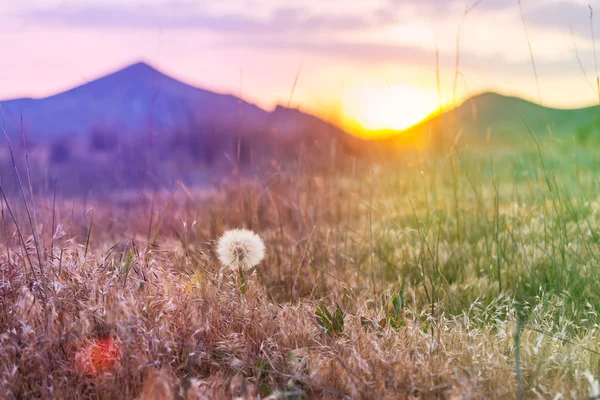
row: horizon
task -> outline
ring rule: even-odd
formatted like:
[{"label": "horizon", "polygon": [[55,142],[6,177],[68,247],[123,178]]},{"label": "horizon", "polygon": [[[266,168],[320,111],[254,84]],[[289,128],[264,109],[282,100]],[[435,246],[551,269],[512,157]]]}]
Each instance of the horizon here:
[{"label": "horizon", "polygon": [[235,93],[208,89],[190,83],[162,70],[145,59],[137,59],[129,63],[111,68],[101,75],[92,77],[87,81],[74,84],[63,89],[46,95],[34,97],[0,98],[0,102],[29,99],[34,100],[44,100],[81,87],[108,76],[119,73],[130,68],[141,66],[147,67],[162,75],[194,88],[202,90],[208,90],[213,93],[221,95],[230,95],[257,106],[268,112],[274,112],[278,107],[298,109],[321,118],[338,126],[354,136],[365,139],[383,139],[395,136],[417,125],[422,122],[461,106],[470,100],[488,94],[497,95],[506,98],[521,99],[548,109],[561,110],[573,110],[591,108],[599,104],[592,103],[578,107],[553,107],[539,103],[536,99],[528,98],[517,94],[505,93],[498,90],[484,90],[456,99],[455,105],[449,104],[436,108],[413,124],[403,128],[385,127],[378,129],[370,129],[359,125],[354,121],[346,123],[331,119],[329,115],[302,109],[299,104],[295,106],[277,102],[270,107],[261,105]]},{"label": "horizon", "polygon": [[[579,0],[549,1],[534,0],[518,2],[410,1],[401,3],[393,0],[357,1],[341,10],[326,4],[294,1],[283,6],[268,0],[253,1],[251,9],[236,1],[226,1],[214,9],[185,0],[174,3],[163,0],[153,0],[152,6],[142,10],[136,7],[140,0],[120,2],[32,0],[26,3],[1,5],[8,22],[0,32],[14,61],[0,66],[0,75],[12,77],[0,90],[0,98],[46,97],[79,85],[137,60],[143,60],[166,74],[193,86],[238,96],[265,109],[272,109],[278,104],[300,109],[348,128],[358,123],[368,129],[403,129],[436,112],[439,106],[458,103],[476,93],[493,92],[521,98],[554,108],[579,108],[597,103],[597,89],[593,83],[596,69],[588,3]],[[455,68],[456,38],[461,21],[458,71]],[[436,51],[439,55],[440,91],[437,87]],[[530,43],[537,72],[536,80],[529,51]],[[594,28],[600,33],[600,20],[592,19]],[[600,1],[593,1],[591,7],[600,6]],[[465,17],[466,6],[473,7]]]}]

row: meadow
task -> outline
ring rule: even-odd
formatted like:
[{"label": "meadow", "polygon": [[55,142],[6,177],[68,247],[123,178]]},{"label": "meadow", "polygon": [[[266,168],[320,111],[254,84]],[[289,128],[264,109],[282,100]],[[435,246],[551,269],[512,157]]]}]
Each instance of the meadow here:
[{"label": "meadow", "polygon": [[[600,258],[600,178],[594,147],[566,136],[559,138],[524,131],[518,143],[484,141],[476,145],[406,151],[391,159],[339,157],[328,167],[313,169],[310,152],[301,152],[293,167],[258,169],[249,180],[234,174],[209,190],[196,190],[182,185],[175,192],[150,192],[110,199],[71,199],[60,196],[30,196],[26,171],[20,173],[21,184],[3,185],[0,267],[0,391],[7,398],[271,399],[532,398],[599,398],[598,376],[600,372],[600,282],[597,277]],[[248,228],[264,239],[266,255],[242,291],[235,275],[222,271],[215,253],[216,241],[227,229]]]}]

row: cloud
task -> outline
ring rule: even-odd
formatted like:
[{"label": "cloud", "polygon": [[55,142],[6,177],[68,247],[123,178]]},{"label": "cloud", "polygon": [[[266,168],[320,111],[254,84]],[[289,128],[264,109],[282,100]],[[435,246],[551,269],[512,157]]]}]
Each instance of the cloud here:
[{"label": "cloud", "polygon": [[[560,1],[558,2],[544,4],[525,13],[525,17],[528,23],[541,28],[552,29],[568,32],[572,28],[575,33],[586,38],[591,38],[590,17],[590,9],[588,5],[580,2],[572,1]],[[597,1],[590,4],[595,9],[596,15],[594,19],[595,30],[600,31],[600,2]]]},{"label": "cloud", "polygon": [[357,43],[337,41],[323,41],[317,40],[295,39],[288,40],[272,38],[263,40],[249,40],[230,42],[232,41],[223,41],[222,44],[228,46],[237,46],[252,47],[275,50],[284,49],[289,49],[324,54],[334,57],[376,64],[386,62],[394,62],[413,65],[435,65],[435,54],[425,49],[419,47],[370,43]]},{"label": "cloud", "polygon": [[[218,46],[296,50],[308,53],[318,53],[346,59],[361,63],[405,63],[434,66],[436,37],[445,68],[453,68],[456,29],[466,7],[475,4],[475,0],[365,0],[348,2],[346,7],[325,0],[315,1],[287,0],[284,7],[279,0],[222,0],[215,6],[188,0],[153,0],[152,6],[140,7],[139,0],[134,4],[116,1],[81,0],[57,6],[30,7],[22,11],[21,18],[32,25],[80,28],[97,28],[109,30],[142,29],[195,30],[217,33]],[[527,71],[530,67],[529,54],[522,44],[520,19],[517,0],[483,0],[466,22],[461,40],[461,68],[482,68],[488,71]],[[579,27],[581,34],[590,29],[587,5],[565,0],[522,0],[526,21],[531,27],[530,32],[536,58],[542,72],[552,74],[576,65],[569,37],[562,34],[543,34],[546,28],[568,27],[571,22],[581,20],[589,26]],[[580,51],[586,65],[588,45],[581,42]],[[518,23],[517,31],[510,26]],[[423,40],[414,41],[417,36]]]},{"label": "cloud", "polygon": [[412,2],[408,2],[405,0],[389,0],[392,7],[400,7],[409,5],[414,7],[418,10],[438,17],[448,12],[464,13],[467,8],[476,7],[473,9],[488,11],[497,11],[511,8],[518,7],[517,0],[483,0],[479,2],[475,0],[425,0]]},{"label": "cloud", "polygon": [[[338,2],[289,0],[284,3],[276,0],[222,0],[213,4],[183,0],[145,0],[151,3],[144,3],[140,0],[121,1],[115,0],[64,0],[59,3],[55,0],[23,0],[19,15],[24,21],[41,26],[55,26],[79,28],[89,27],[111,29],[133,28],[152,29],[189,29],[208,30],[222,33],[259,34],[294,32],[340,31],[359,30],[377,25],[398,24],[401,20],[412,16],[429,17],[433,20],[461,15],[466,7],[475,3],[462,0],[357,0],[345,3],[342,8]],[[477,6],[490,12],[500,10],[515,4],[515,0],[484,0]],[[20,10],[14,4],[12,10]]]},{"label": "cloud", "polygon": [[179,2],[159,5],[154,7],[142,8],[119,4],[92,3],[50,8],[29,10],[20,14],[25,21],[41,25],[87,28],[91,27],[111,29],[132,28],[155,29],[193,29],[214,31],[222,33],[253,34],[271,34],[325,31],[340,31],[365,28],[380,21],[377,15],[346,15],[316,14],[305,8],[295,7],[280,7],[269,10],[269,15],[265,18],[247,13],[233,12],[214,14],[188,3]]},{"label": "cloud", "polygon": [[[251,38],[234,40],[223,38],[217,46],[255,48],[263,50],[295,50],[306,54],[310,53],[324,55],[334,58],[345,60],[354,64],[413,66],[429,68],[434,72],[436,59],[435,51],[416,46],[397,45],[376,43],[356,43],[332,40],[325,41],[306,39],[267,38],[261,39]],[[462,49],[460,71],[484,71],[489,74],[509,76],[528,76],[533,73],[530,58],[516,60],[508,58],[499,53],[485,55]],[[570,72],[576,74],[580,73],[574,53],[568,53],[564,58],[551,60],[537,60],[538,72],[547,78],[552,77],[561,77]],[[440,69],[448,71],[454,71],[455,65],[455,54],[454,49],[440,50]],[[585,66],[593,64],[593,52],[587,51],[580,51],[580,56]]]}]

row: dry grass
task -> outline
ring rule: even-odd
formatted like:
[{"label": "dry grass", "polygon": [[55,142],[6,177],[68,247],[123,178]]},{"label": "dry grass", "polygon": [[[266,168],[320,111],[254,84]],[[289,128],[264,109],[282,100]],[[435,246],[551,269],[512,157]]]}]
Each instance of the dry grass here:
[{"label": "dry grass", "polygon": [[[0,391],[7,398],[138,398],[142,399],[307,398],[397,399],[402,398],[517,398],[519,378],[525,398],[583,398],[591,393],[584,372],[598,373],[597,301],[596,284],[579,287],[594,275],[599,252],[593,228],[600,226],[600,218],[586,199],[561,197],[560,210],[548,195],[534,195],[546,183],[542,177],[513,191],[476,176],[476,169],[462,168],[458,158],[446,165],[422,164],[399,172],[359,165],[367,173],[343,174],[331,173],[290,175],[275,171],[245,185],[222,186],[214,195],[203,199],[190,191],[111,203],[58,202],[52,234],[53,202],[37,199],[42,269],[38,263],[32,236],[24,249],[3,204],[3,248],[0,257]],[[250,280],[248,292],[242,295],[231,275],[219,283],[214,241],[225,229],[246,227],[262,235],[268,255]],[[326,332],[316,319],[317,308],[333,311],[338,303],[345,314],[342,327]],[[11,203],[25,235],[32,235],[22,207]],[[520,373],[516,375],[515,349],[520,350]],[[518,320],[524,324],[519,341],[515,341]],[[39,278],[44,270],[48,287]]]}]

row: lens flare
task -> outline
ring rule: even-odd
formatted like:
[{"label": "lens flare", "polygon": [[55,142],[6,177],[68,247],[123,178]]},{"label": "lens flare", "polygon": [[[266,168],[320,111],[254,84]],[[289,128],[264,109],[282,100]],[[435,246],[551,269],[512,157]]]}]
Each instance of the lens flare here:
[{"label": "lens flare", "polygon": [[114,339],[110,338],[95,339],[84,343],[76,354],[75,359],[78,372],[83,375],[87,375],[96,377],[108,373],[113,372],[118,366],[121,354],[120,347]]}]

